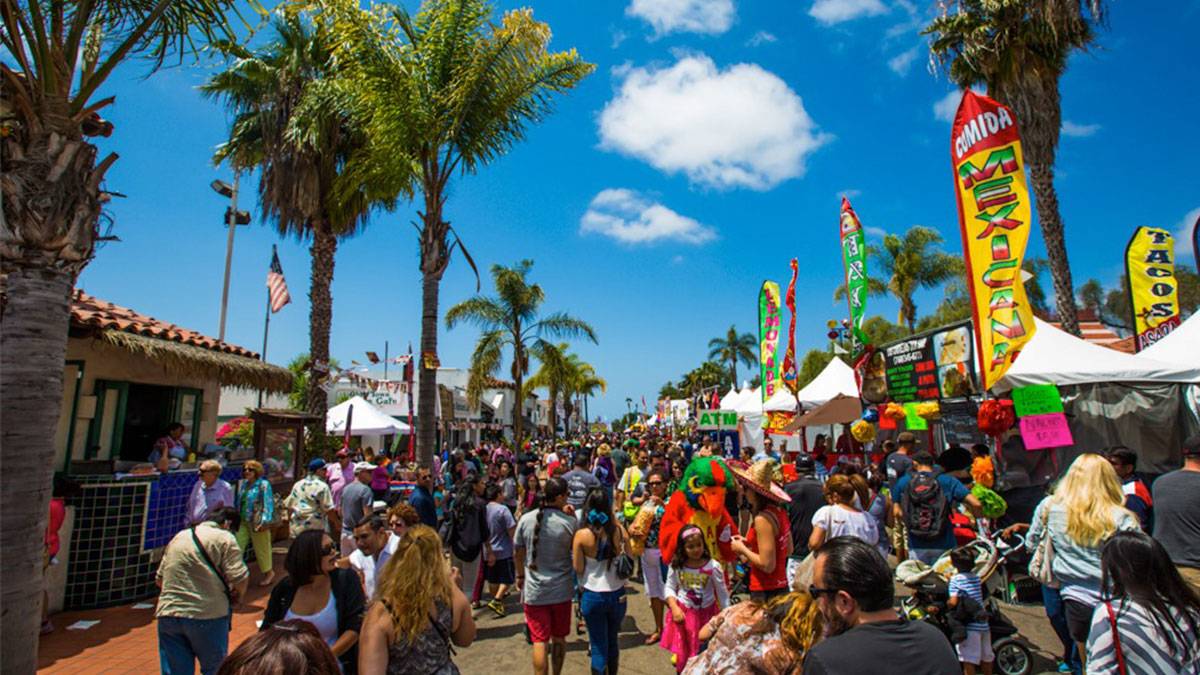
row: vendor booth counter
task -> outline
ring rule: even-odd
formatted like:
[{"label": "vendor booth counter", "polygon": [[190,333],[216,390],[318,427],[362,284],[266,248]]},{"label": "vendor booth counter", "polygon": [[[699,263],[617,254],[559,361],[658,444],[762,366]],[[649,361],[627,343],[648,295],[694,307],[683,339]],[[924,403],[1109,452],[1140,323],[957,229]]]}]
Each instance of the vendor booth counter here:
[{"label": "vendor booth counter", "polygon": [[[128,473],[135,463],[116,461],[73,462],[71,479],[80,485],[79,493],[68,501],[76,510],[67,570],[64,607],[69,610],[100,608],[147,599],[157,594],[155,576],[166,545],[187,525],[187,502],[199,478],[198,465],[188,464],[164,474],[137,475]],[[236,488],[244,461],[253,457],[263,463],[276,496],[287,495],[303,456],[303,425],[317,421],[320,417],[288,411],[255,411],[252,415],[256,422],[256,450],[233,455],[220,476]]]}]

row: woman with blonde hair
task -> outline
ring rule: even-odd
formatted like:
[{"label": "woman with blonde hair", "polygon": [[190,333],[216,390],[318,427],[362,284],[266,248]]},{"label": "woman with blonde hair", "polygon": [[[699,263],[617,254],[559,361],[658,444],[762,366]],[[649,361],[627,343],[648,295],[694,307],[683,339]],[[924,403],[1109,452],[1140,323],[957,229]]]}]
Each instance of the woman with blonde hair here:
[{"label": "woman with blonde hair", "polygon": [[1101,547],[1108,538],[1118,531],[1138,530],[1140,526],[1136,516],[1124,507],[1124,496],[1120,481],[1110,463],[1100,455],[1086,452],[1075,459],[1052,493],[1038,504],[1028,531],[1027,544],[1030,550],[1036,550],[1044,537],[1049,537],[1053,553],[1052,571],[1064,602],[1067,628],[1081,655],[1085,653],[1093,612],[1101,602]]},{"label": "woman with blonde hair", "polygon": [[807,591],[799,591],[776,597],[764,604],[746,601],[728,608],[712,619],[701,631],[699,637],[709,643],[705,651],[689,661],[683,675],[739,675],[753,673],[781,674],[801,672],[804,657],[823,634],[824,622],[816,601]]},{"label": "woman with blonde hair", "polygon": [[359,672],[363,675],[457,675],[459,671],[452,661],[453,646],[466,647],[475,639],[476,629],[469,602],[459,586],[459,570],[450,567],[442,552],[442,543],[434,530],[424,525],[416,525],[408,529],[377,582],[375,602],[368,611],[361,630],[359,648]]},{"label": "woman with blonde hair", "polygon": [[252,544],[258,565],[264,576],[258,585],[268,587],[274,582],[273,562],[271,540],[272,536],[271,529],[276,520],[274,510],[274,498],[270,482],[266,480],[263,464],[255,460],[249,460],[243,464],[243,476],[238,485],[237,494],[238,510],[242,520],[235,537],[239,546],[244,552],[248,544]]}]

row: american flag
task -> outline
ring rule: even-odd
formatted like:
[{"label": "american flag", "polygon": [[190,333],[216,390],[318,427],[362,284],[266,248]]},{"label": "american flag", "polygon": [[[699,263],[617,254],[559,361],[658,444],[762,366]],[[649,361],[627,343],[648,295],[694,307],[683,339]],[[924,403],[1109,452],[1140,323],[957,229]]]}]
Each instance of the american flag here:
[{"label": "american flag", "polygon": [[286,282],[277,253],[276,249],[273,245],[272,258],[266,282],[269,292],[270,311],[276,313],[291,301]]}]

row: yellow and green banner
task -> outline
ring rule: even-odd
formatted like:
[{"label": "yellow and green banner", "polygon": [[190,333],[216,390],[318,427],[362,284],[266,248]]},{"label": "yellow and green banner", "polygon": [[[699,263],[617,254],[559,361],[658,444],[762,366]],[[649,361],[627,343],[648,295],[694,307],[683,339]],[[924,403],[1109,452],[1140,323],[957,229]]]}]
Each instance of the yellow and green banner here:
[{"label": "yellow and green banner", "polygon": [[760,366],[762,400],[766,402],[783,384],[780,376],[782,361],[778,353],[781,324],[781,300],[779,284],[772,281],[764,281],[759,294],[759,320]]},{"label": "yellow and green banner", "polygon": [[1129,285],[1134,325],[1136,351],[1141,351],[1164,337],[1181,323],[1177,281],[1175,277],[1173,238],[1168,230],[1143,226],[1137,228],[1126,249],[1126,269]]},{"label": "yellow and green banner", "polygon": [[1011,109],[988,97],[965,89],[952,128],[952,158],[960,222],[983,389],[990,389],[1006,372],[1035,331],[1034,318],[1021,278],[1022,261],[1029,236],[1032,211],[1016,117]]}]

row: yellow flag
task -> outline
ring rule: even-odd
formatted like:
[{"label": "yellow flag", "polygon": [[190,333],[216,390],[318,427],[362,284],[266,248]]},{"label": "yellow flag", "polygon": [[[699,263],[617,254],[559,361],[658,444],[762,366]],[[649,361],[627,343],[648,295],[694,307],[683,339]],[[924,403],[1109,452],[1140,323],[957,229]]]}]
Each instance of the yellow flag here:
[{"label": "yellow flag", "polygon": [[1174,257],[1173,238],[1170,232],[1162,229],[1141,226],[1137,228],[1126,249],[1126,268],[1128,277],[1136,339],[1136,350],[1140,351],[1156,342],[1181,324],[1178,296],[1178,285],[1174,272]]},{"label": "yellow flag", "polygon": [[952,157],[960,221],[983,388],[988,390],[1003,376],[1035,331],[1033,315],[1021,278],[1021,265],[1029,236],[1031,216],[1031,203],[1025,177],[1023,156],[1016,118],[1009,108],[985,96],[966,89],[957,112],[952,130]]}]

